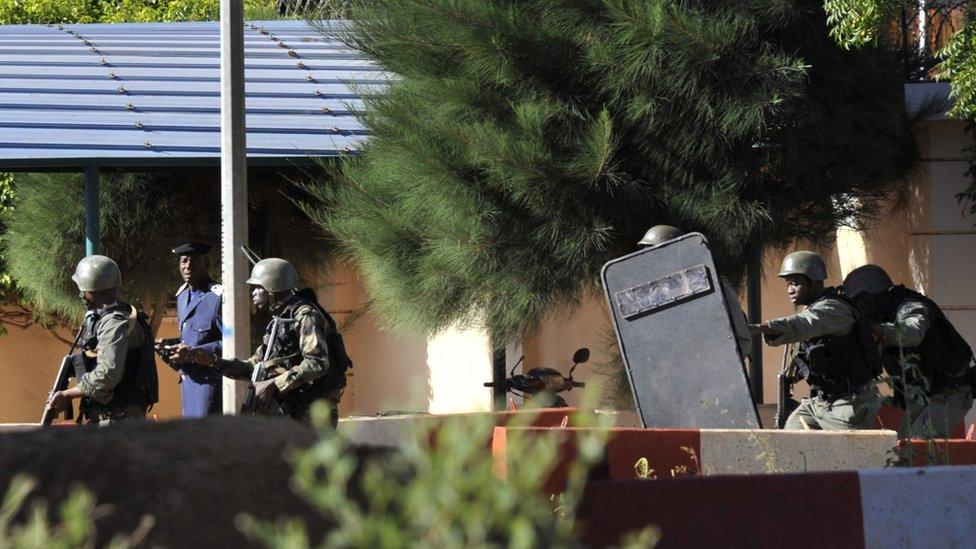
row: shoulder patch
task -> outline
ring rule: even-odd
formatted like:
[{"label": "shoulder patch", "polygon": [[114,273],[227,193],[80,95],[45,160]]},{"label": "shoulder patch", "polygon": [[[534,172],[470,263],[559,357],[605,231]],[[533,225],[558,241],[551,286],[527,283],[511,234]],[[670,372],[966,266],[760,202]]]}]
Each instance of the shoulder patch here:
[{"label": "shoulder patch", "polygon": [[177,296],[178,296],[189,288],[189,283],[185,283],[179,287],[175,294]]},{"label": "shoulder patch", "polygon": [[215,283],[211,283],[210,287],[210,291],[217,295],[218,296],[222,297],[224,292],[224,288],[221,284]]}]

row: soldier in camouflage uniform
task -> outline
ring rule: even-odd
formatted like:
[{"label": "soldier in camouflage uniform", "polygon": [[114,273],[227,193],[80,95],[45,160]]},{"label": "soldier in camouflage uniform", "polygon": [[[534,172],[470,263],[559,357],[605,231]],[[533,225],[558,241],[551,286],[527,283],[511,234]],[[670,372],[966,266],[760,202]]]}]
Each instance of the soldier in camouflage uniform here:
[{"label": "soldier in camouflage uniform", "polygon": [[82,338],[86,356],[86,373],[80,375],[77,386],[51,394],[47,405],[52,413],[58,413],[74,399],[82,399],[80,409],[82,416],[90,423],[105,425],[124,420],[143,418],[148,410],[158,399],[158,388],[152,346],[152,333],[144,316],[130,305],[117,300],[117,290],[121,283],[121,275],[117,264],[109,258],[101,255],[92,255],[80,260],[72,279],[77,285],[88,312]]},{"label": "soldier in camouflage uniform", "polygon": [[787,292],[792,303],[806,308],[792,315],[767,321],[751,328],[763,334],[767,344],[774,346],[798,342],[798,351],[793,360],[796,378],[806,378],[811,388],[811,397],[803,399],[799,406],[787,419],[784,429],[809,429],[842,430],[865,429],[873,426],[882,401],[873,380],[878,374],[874,367],[880,368],[880,359],[876,360],[869,353],[874,341],[865,343],[859,330],[860,313],[853,304],[833,288],[824,288],[824,281],[827,277],[826,265],[818,254],[808,251],[800,251],[788,255],[783,262],[779,276],[787,281]]},{"label": "soldier in camouflage uniform", "polygon": [[298,420],[308,421],[310,408],[313,402],[324,401],[331,407],[333,427],[338,421],[338,405],[345,386],[345,370],[350,366],[334,323],[329,315],[319,306],[310,290],[296,291],[297,272],[289,262],[273,257],[257,262],[247,283],[253,285],[252,300],[258,308],[269,309],[273,317],[266,330],[262,344],[249,359],[212,360],[215,370],[225,376],[236,379],[250,379],[256,366],[263,363],[268,379],[254,383],[255,411],[267,412],[278,409]]}]

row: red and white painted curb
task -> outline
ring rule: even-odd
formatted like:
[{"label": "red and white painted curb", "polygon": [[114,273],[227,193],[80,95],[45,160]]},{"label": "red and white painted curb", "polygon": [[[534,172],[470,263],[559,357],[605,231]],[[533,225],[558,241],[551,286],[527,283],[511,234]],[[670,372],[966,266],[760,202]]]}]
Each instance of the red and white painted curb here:
[{"label": "red and white painted curb", "polygon": [[976,547],[976,523],[971,512],[976,506],[976,466],[948,466],[944,467],[872,469],[855,472],[812,473],[780,475],[696,477],[664,480],[600,481],[588,483],[579,511],[583,539],[589,546],[602,547],[618,543],[621,534],[655,524],[661,531],[660,547],[691,547],[810,548]]},{"label": "red and white painted curb", "polygon": [[[883,467],[898,457],[894,450],[900,446],[894,431],[823,431],[655,429],[616,428],[599,431],[569,427],[515,427],[499,426],[494,429],[492,448],[496,474],[504,478],[509,467],[517,467],[519,455],[509,455],[509,443],[519,437],[553,437],[559,446],[557,461],[545,487],[549,492],[559,492],[564,488],[568,462],[575,458],[577,439],[590,433],[597,433],[606,437],[604,462],[594,469],[590,478],[602,480],[627,480],[636,478],[635,464],[641,459],[645,459],[654,479],[665,479],[684,476],[842,471]],[[976,464],[976,441],[966,440],[934,441],[932,448],[924,441],[912,441],[915,452],[914,465],[944,464],[961,465]]]}]

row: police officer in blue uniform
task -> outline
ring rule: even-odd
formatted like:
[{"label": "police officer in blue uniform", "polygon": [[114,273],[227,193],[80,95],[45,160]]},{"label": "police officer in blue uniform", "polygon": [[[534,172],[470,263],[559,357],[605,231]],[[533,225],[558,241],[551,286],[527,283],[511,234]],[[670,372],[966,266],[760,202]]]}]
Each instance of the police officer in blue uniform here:
[{"label": "police officer in blue uniform", "polygon": [[189,242],[176,247],[172,250],[179,258],[179,270],[184,282],[176,294],[178,324],[180,331],[180,340],[157,340],[157,349],[173,368],[178,370],[181,376],[182,413],[187,419],[222,413],[222,387],[221,376],[210,367],[222,353],[222,327],[221,308],[223,288],[212,280],[209,274],[209,257],[210,245],[198,242]]}]

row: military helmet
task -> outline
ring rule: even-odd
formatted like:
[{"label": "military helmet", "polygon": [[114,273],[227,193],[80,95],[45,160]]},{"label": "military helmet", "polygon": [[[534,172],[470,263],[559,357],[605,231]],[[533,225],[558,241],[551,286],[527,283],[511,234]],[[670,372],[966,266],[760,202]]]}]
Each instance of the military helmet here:
[{"label": "military helmet", "polygon": [[77,264],[75,272],[71,278],[82,292],[95,292],[119,287],[121,283],[121,274],[118,265],[108,257],[100,255],[92,255],[84,258]]},{"label": "military helmet", "polygon": [[643,237],[638,243],[641,246],[655,246],[667,241],[683,235],[683,231],[673,226],[667,225],[656,225],[648,230]]},{"label": "military helmet", "polygon": [[893,284],[891,278],[883,268],[877,265],[871,264],[867,264],[851,271],[845,279],[843,284],[844,294],[851,298],[853,298],[861,294],[867,294],[871,295],[886,292]]},{"label": "military helmet", "polygon": [[786,256],[783,261],[778,276],[781,277],[798,274],[803,275],[814,281],[824,281],[827,277],[827,272],[826,265],[823,259],[819,254],[809,251],[797,251]]},{"label": "military helmet", "polygon": [[289,262],[285,260],[277,258],[266,258],[256,263],[252,269],[250,277],[246,282],[249,284],[260,286],[270,292],[280,292],[294,289],[297,285],[298,277],[295,267]]}]

